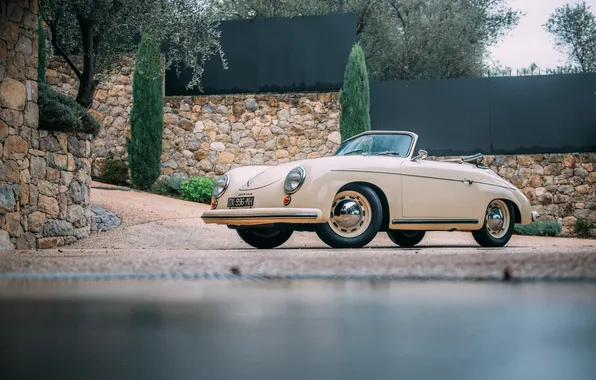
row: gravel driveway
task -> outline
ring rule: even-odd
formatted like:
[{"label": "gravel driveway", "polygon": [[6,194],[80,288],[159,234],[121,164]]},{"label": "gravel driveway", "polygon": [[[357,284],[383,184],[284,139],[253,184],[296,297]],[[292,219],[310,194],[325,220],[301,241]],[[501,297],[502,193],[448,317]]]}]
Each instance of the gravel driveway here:
[{"label": "gravel driveway", "polygon": [[46,273],[69,272],[104,273],[159,273],[164,274],[183,273],[191,277],[207,273],[231,274],[231,268],[237,268],[241,273],[274,276],[352,276],[369,275],[432,278],[500,278],[504,277],[596,279],[596,240],[514,236],[507,247],[494,249],[479,248],[469,233],[455,232],[429,232],[419,246],[411,249],[397,248],[383,232],[365,249],[349,250],[330,249],[313,233],[297,233],[283,246],[274,250],[256,250],[241,241],[235,232],[224,226],[205,225],[200,218],[207,205],[173,199],[93,182],[92,202],[116,213],[122,220],[122,224],[115,229],[97,233],[86,239],[57,250],[17,252],[0,257],[0,267],[4,273]]}]

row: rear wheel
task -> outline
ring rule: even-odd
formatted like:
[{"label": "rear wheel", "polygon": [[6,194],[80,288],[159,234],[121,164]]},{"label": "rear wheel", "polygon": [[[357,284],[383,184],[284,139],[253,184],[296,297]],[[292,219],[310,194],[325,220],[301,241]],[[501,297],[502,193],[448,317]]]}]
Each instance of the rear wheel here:
[{"label": "rear wheel", "polygon": [[252,229],[248,230],[236,230],[242,240],[253,247],[260,249],[271,249],[279,246],[285,243],[292,235],[294,231],[288,230],[281,231],[273,230],[255,230]]},{"label": "rear wheel", "polygon": [[426,231],[421,231],[399,230],[388,230],[387,234],[391,241],[397,245],[403,247],[412,247],[421,242],[425,235]]},{"label": "rear wheel", "polygon": [[493,200],[486,209],[484,224],[480,230],[471,231],[476,242],[483,247],[502,247],[508,243],[513,233],[515,222],[515,211],[513,207],[510,203],[503,200]]},{"label": "rear wheel", "polygon": [[376,193],[368,186],[357,184],[353,184],[342,188],[336,195],[333,201],[331,209],[331,214],[328,223],[318,224],[315,227],[315,232],[322,241],[331,247],[336,248],[359,248],[363,247],[373,240],[380,229],[383,217],[383,210],[381,202]]}]

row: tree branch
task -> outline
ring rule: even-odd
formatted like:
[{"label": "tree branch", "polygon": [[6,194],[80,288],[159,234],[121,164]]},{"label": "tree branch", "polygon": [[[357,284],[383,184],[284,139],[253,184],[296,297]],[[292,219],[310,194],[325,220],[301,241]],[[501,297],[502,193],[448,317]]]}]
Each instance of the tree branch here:
[{"label": "tree branch", "polygon": [[368,1],[363,10],[360,14],[358,18],[356,35],[358,36],[362,32],[366,25],[370,6],[371,6],[371,1],[369,0]]},{"label": "tree branch", "polygon": [[401,22],[404,29],[408,28],[407,27],[407,25],[400,11],[398,6],[392,2],[390,2],[391,6],[393,7],[397,14],[397,15]]},{"label": "tree branch", "polygon": [[52,37],[51,40],[52,45],[56,50],[65,60],[70,67],[74,72],[78,79],[80,80],[82,75],[81,72],[70,58],[62,48],[58,45],[57,40],[57,30],[55,21],[45,20],[50,29]]}]

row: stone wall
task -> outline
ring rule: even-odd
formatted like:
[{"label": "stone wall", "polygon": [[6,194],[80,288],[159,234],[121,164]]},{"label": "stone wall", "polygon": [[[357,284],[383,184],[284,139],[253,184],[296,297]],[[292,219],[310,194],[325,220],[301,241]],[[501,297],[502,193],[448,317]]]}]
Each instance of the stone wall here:
[{"label": "stone wall", "polygon": [[[165,102],[165,124],[162,161],[162,177],[175,176],[182,178],[197,175],[206,175],[213,178],[234,167],[253,164],[273,164],[333,154],[340,141],[338,93],[333,93],[276,95],[272,94],[183,97],[166,97]],[[492,169],[524,191],[546,220],[563,220],[563,235],[572,233],[576,218],[587,218],[596,221],[596,154],[549,154],[539,155],[488,156],[485,161]],[[129,132],[129,117],[131,102],[133,66],[134,60],[128,56],[99,88],[94,106],[103,122],[104,128],[93,144],[93,174],[98,175],[106,158],[111,157],[126,161],[125,137]],[[60,60],[54,60],[49,64],[48,81],[61,91],[75,96],[77,84],[70,70]]]},{"label": "stone wall", "polygon": [[49,132],[38,130],[39,113],[37,105],[38,88],[37,83],[37,4],[37,0],[9,1],[0,2],[0,229],[0,251],[30,248],[44,248],[65,244],[89,235],[90,228],[89,203],[91,136]]},{"label": "stone wall", "polygon": [[[291,160],[324,156],[334,151],[340,142],[338,93],[309,94],[200,96],[194,97],[169,97],[165,99],[162,167],[164,176],[175,174],[185,177],[199,175],[206,175],[213,178],[232,168],[240,165],[287,162]],[[130,133],[129,119],[132,95],[133,58],[125,57],[98,88],[93,106],[97,116],[102,120],[103,128],[93,144],[93,174],[98,176],[107,157],[127,161],[125,137]],[[75,97],[78,87],[78,83],[71,70],[58,56],[48,60],[47,82],[62,93]]]},{"label": "stone wall", "polygon": [[302,159],[324,156],[336,150],[341,139],[338,131],[339,117],[337,94],[310,94],[239,96],[209,96],[189,98],[167,98],[162,160],[163,174],[167,176],[176,173],[185,176],[205,175],[215,177],[235,167],[254,164],[281,163]]},{"label": "stone wall", "polygon": [[33,138],[29,152],[29,169],[21,174],[21,188],[29,187],[29,199],[21,199],[21,231],[7,231],[17,239],[16,248],[49,248],[71,243],[75,241],[89,236],[91,216],[90,210],[91,162],[90,156],[92,135],[39,131],[39,140]]}]

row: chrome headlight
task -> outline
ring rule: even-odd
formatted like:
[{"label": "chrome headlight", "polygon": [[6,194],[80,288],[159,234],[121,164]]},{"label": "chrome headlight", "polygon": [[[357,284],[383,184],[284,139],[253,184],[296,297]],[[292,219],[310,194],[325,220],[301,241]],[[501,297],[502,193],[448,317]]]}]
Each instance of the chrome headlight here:
[{"label": "chrome headlight", "polygon": [[304,168],[300,167],[296,167],[290,171],[286,177],[284,184],[284,190],[288,193],[293,193],[297,191],[304,182],[306,177],[306,172]]},{"label": "chrome headlight", "polygon": [[219,198],[224,193],[227,188],[229,184],[229,178],[227,174],[225,174],[221,176],[215,181],[215,184],[212,193],[215,198]]}]

